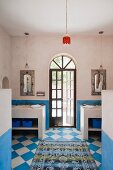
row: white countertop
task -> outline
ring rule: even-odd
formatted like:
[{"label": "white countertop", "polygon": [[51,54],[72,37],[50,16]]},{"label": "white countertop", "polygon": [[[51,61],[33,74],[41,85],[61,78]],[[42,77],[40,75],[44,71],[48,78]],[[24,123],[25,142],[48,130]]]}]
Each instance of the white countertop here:
[{"label": "white countertop", "polygon": [[101,105],[82,105],[82,107],[90,109],[96,108],[94,109],[101,109]]},{"label": "white countertop", "polygon": [[37,105],[13,105],[12,108],[15,109],[15,108],[18,109],[26,109],[24,108],[28,109],[26,108],[31,108],[35,109],[43,107],[43,105],[35,104]]}]

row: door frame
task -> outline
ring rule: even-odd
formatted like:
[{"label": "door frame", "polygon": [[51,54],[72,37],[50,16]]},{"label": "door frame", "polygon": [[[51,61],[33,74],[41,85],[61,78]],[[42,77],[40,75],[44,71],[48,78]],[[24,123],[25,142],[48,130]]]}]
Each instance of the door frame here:
[{"label": "door frame", "polygon": [[52,125],[52,111],[51,113],[52,107],[52,71],[74,71],[74,126],[56,126],[59,127],[71,127],[69,128],[74,127],[76,128],[76,116],[77,118],[76,113],[76,68],[74,69],[66,69],[60,68],[62,69],[49,69],[49,121],[50,119],[49,123],[50,121],[49,125],[50,127],[54,127]]}]

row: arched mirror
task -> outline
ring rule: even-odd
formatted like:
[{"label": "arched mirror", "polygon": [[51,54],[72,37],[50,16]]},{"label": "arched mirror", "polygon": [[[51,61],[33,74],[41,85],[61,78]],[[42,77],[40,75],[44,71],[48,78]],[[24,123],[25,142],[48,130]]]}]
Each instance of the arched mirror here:
[{"label": "arched mirror", "polygon": [[24,76],[24,85],[23,89],[24,93],[30,92],[29,93],[32,91],[32,85],[31,78],[31,74],[30,76],[27,72]]},{"label": "arched mirror", "polygon": [[99,70],[91,70],[91,81],[92,91],[92,95],[100,95],[102,90],[105,90],[106,88],[106,70],[102,69],[97,69]]},{"label": "arched mirror", "polygon": [[8,89],[9,87],[9,82],[8,77],[5,76],[2,81],[2,88],[4,89]]},{"label": "arched mirror", "polygon": [[20,95],[23,96],[33,96],[34,94],[34,70],[21,70],[20,73]]}]

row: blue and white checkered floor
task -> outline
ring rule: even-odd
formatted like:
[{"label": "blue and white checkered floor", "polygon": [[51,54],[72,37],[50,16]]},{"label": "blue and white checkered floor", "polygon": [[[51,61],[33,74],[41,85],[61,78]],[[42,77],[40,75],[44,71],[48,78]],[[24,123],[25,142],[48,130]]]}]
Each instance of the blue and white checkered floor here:
[{"label": "blue and white checkered floor", "polygon": [[[38,141],[37,137],[33,134],[25,135],[19,135],[19,134],[13,136],[12,147],[12,169],[15,170],[29,170],[29,167],[34,156],[36,149],[38,145]],[[71,141],[78,140],[82,140],[81,133],[74,128],[54,128],[56,129],[51,128],[45,132],[44,140],[55,140],[64,141],[64,140],[68,141],[73,140]],[[99,170],[100,170],[101,162],[101,143],[99,138],[89,138],[89,139],[87,142],[87,143],[92,154],[95,160]]]}]

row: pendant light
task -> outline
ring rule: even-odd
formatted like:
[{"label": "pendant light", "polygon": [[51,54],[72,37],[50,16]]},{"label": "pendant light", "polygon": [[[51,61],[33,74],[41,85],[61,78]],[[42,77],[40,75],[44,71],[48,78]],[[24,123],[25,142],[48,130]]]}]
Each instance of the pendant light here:
[{"label": "pendant light", "polygon": [[26,49],[26,58],[25,69],[29,69],[28,60],[27,62],[28,57],[27,53],[28,51],[27,47],[28,45],[27,41],[28,39],[29,33],[25,32],[24,34],[26,38],[26,43],[25,41]]},{"label": "pendant light", "polygon": [[100,53],[101,61],[99,70],[102,70],[103,69],[102,60],[102,36],[104,32],[105,31],[99,31],[100,39]]},{"label": "pendant light", "polygon": [[67,23],[68,23],[67,20],[67,0],[66,1],[66,33],[64,37],[63,38],[63,44],[71,44],[71,38],[68,34]]}]

